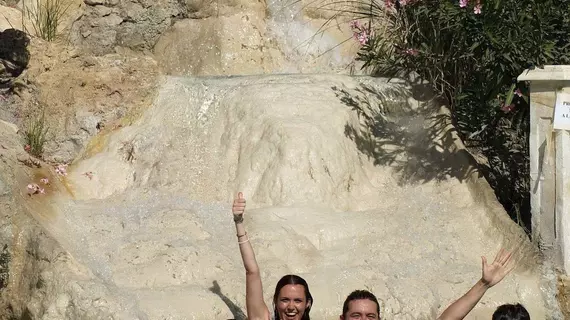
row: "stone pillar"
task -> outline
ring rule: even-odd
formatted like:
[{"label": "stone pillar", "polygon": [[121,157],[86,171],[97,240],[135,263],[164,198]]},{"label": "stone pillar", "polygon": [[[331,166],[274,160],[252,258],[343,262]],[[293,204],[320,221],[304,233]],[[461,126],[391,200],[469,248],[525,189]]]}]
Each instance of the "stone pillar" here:
[{"label": "stone pillar", "polygon": [[566,274],[570,274],[570,134],[569,129],[554,129],[554,108],[556,103],[557,93],[570,93],[570,66],[544,66],[544,68],[538,68],[531,70],[526,70],[518,77],[518,81],[530,81],[530,119],[531,123],[530,136],[530,154],[532,234],[533,240],[537,242],[545,254],[552,259],[557,266],[564,270]]},{"label": "stone pillar", "polygon": [[556,213],[559,218],[560,216],[559,232],[561,240],[561,251],[563,259],[563,263],[566,274],[570,274],[570,132],[566,130],[558,130],[556,133]]}]

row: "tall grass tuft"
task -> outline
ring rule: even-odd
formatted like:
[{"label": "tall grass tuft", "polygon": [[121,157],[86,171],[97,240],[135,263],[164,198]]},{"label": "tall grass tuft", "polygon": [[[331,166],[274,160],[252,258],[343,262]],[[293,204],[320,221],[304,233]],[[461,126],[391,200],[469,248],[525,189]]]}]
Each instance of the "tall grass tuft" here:
[{"label": "tall grass tuft", "polygon": [[[51,41],[55,40],[57,35],[60,24],[71,4],[71,1],[67,0],[24,0],[22,6],[22,19],[26,18],[30,21],[34,34],[47,41]],[[31,33],[22,21],[25,31],[29,34]]]},{"label": "tall grass tuft", "polygon": [[47,140],[47,134],[49,129],[46,125],[45,118],[45,112],[42,112],[41,116],[31,120],[26,129],[25,134],[25,142],[29,147],[29,153],[36,157],[41,158],[43,151],[44,145]]}]

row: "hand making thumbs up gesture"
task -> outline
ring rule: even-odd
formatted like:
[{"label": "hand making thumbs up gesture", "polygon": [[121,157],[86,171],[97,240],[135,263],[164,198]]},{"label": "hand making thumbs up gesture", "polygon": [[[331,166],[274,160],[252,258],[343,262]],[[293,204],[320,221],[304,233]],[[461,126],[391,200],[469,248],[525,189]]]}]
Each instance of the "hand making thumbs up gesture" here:
[{"label": "hand making thumbs up gesture", "polygon": [[234,221],[236,224],[244,222],[243,221],[243,216],[245,209],[246,204],[246,200],[244,199],[243,194],[242,192],[238,192],[237,198],[233,200],[232,212],[234,217]]}]

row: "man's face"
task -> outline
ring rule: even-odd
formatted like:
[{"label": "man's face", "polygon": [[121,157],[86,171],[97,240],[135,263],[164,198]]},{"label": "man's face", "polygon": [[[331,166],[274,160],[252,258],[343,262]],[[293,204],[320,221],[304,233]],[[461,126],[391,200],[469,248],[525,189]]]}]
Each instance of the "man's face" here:
[{"label": "man's face", "polygon": [[377,311],[377,306],[375,302],[368,299],[360,299],[351,301],[350,300],[348,310],[345,314],[340,316],[340,320],[379,320],[379,315]]}]

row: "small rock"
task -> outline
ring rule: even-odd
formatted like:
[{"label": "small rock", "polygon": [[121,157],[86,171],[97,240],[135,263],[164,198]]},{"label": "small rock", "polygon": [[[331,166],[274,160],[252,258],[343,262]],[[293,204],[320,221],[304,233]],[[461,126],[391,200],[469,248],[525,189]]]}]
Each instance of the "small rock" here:
[{"label": "small rock", "polygon": [[96,65],[97,65],[97,61],[94,57],[90,56],[89,56],[82,58],[82,67],[92,67]]},{"label": "small rock", "polygon": [[104,0],[84,0],[84,3],[88,5],[94,6],[95,5],[104,5],[106,1]]},{"label": "small rock", "polygon": [[17,160],[21,163],[31,168],[40,168],[41,166],[41,164],[39,160],[35,159],[27,154],[20,154],[17,156]]},{"label": "small rock", "polygon": [[111,27],[120,25],[124,20],[117,14],[113,13],[102,17],[98,20],[101,24],[102,26]]},{"label": "small rock", "polygon": [[119,2],[119,0],[84,0],[84,3],[91,6],[103,5],[106,6],[114,6],[118,4]]},{"label": "small rock", "polygon": [[64,163],[71,162],[82,148],[82,145],[78,145],[77,141],[81,139],[74,139],[70,138],[66,140],[48,141],[44,147],[44,158],[49,161],[52,162]]},{"label": "small rock", "polygon": [[90,135],[94,135],[97,134],[97,124],[101,121],[100,117],[94,115],[90,112],[78,111],[76,114],[76,120],[78,124],[80,129],[85,131],[89,133]]},{"label": "small rock", "polygon": [[0,124],[6,126],[11,129],[14,133],[17,133],[18,131],[18,127],[14,124],[9,122],[3,121],[5,120],[0,120]]},{"label": "small rock", "polygon": [[95,10],[98,16],[104,17],[109,15],[112,13],[112,9],[108,7],[100,5],[96,5],[98,6],[95,6]]},{"label": "small rock", "polygon": [[85,38],[87,38],[92,33],[91,30],[85,30],[81,32],[81,36]]}]

